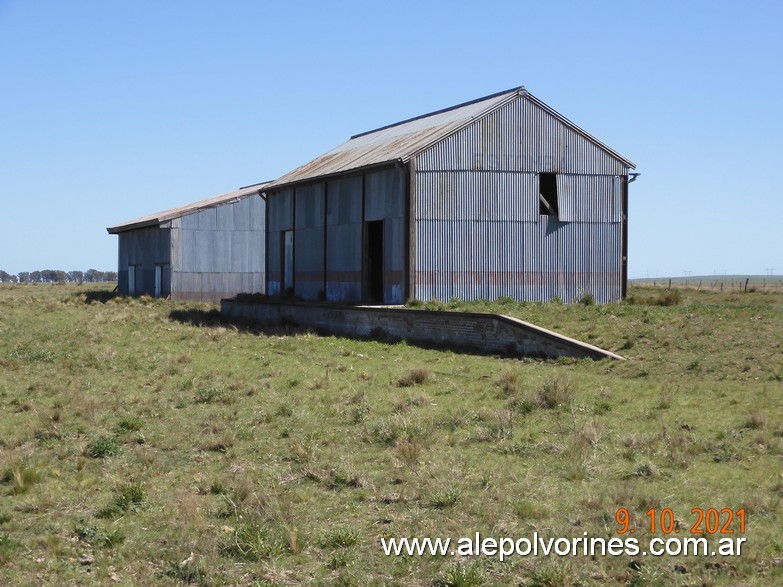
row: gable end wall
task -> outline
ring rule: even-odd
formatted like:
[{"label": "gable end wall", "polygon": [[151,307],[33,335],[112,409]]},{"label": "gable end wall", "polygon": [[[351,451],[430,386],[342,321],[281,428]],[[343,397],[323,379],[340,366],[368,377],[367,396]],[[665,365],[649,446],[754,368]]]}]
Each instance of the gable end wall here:
[{"label": "gable end wall", "polygon": [[[414,223],[416,247],[415,297],[421,299],[496,299],[503,296],[532,301],[546,301],[557,298],[570,303],[589,293],[599,302],[620,301],[622,294],[623,185],[628,173],[627,165],[524,96],[520,97],[434,145],[416,157]],[[559,210],[558,217],[539,214],[539,173],[556,173]]]}]

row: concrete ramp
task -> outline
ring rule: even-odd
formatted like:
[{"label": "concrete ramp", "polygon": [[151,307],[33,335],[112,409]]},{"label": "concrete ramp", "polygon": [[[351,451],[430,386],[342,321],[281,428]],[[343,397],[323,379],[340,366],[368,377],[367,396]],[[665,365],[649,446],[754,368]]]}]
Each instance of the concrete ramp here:
[{"label": "concrete ramp", "polygon": [[224,299],[221,303],[221,313],[225,318],[247,320],[270,326],[289,325],[326,334],[385,340],[405,340],[410,343],[424,346],[509,356],[527,356],[551,358],[564,357],[625,360],[622,356],[511,317],[495,314],[421,310],[398,308],[265,301],[261,302]]}]

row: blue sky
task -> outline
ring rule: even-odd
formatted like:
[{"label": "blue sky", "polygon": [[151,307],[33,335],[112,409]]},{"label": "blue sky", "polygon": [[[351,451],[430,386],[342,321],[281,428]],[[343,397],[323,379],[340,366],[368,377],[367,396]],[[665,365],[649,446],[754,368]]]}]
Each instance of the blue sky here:
[{"label": "blue sky", "polygon": [[135,1],[131,2],[0,0],[0,268],[12,273],[42,269],[116,269],[117,237],[108,235],[104,227],[279,176],[360,132],[520,85],[638,165],[639,179],[630,186],[630,277],[724,273],[783,273],[783,199],[777,173],[783,133],[783,41],[780,34],[783,6],[780,2],[369,2]]}]

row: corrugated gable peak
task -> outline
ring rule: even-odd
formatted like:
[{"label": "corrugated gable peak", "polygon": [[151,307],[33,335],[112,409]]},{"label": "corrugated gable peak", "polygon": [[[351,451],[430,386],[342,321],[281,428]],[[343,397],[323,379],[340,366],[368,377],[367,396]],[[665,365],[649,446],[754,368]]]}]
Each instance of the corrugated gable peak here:
[{"label": "corrugated gable peak", "polygon": [[611,156],[624,163],[630,168],[636,168],[635,164],[593,136],[551,107],[533,95],[528,92],[523,98],[526,99],[537,106],[586,139]]}]

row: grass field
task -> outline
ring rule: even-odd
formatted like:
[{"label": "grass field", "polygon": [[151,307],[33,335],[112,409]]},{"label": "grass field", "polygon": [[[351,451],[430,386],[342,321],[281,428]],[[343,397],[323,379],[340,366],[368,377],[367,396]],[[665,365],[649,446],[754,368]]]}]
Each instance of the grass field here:
[{"label": "grass field", "polygon": [[[209,305],[114,297],[106,291],[63,285],[0,286],[0,584],[395,585],[783,585],[783,401],[783,294],[772,292],[727,293],[633,289],[630,303],[606,306],[576,304],[452,303],[437,307],[506,313],[625,355],[629,361],[512,360],[281,331],[263,333],[223,324]],[[616,510],[628,509],[636,538],[643,544],[652,537],[646,512],[670,507],[684,533],[696,522],[691,508],[746,509],[746,542],[740,557],[513,556],[501,563],[496,557],[383,556],[381,537],[528,537],[535,531],[545,537],[617,536]]]}]

